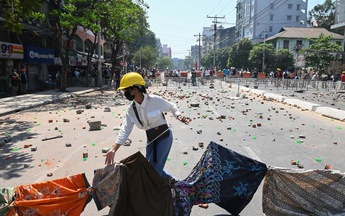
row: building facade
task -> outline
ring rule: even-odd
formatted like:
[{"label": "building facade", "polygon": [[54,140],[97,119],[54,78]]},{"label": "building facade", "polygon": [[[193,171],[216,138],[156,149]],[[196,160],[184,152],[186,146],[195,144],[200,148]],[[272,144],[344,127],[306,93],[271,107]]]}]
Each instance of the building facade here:
[{"label": "building facade", "polygon": [[236,41],[246,38],[250,39],[254,43],[259,43],[263,41],[265,37],[268,38],[278,33],[282,27],[306,27],[308,0],[283,0],[285,1],[277,0],[238,0],[236,6]]}]

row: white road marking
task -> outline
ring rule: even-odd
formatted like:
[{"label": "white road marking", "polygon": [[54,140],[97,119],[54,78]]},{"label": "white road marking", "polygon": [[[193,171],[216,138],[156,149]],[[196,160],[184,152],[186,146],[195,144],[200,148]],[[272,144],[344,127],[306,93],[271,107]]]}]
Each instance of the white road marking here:
[{"label": "white road marking", "polygon": [[254,159],[260,162],[263,162],[261,160],[254,152],[250,147],[244,147],[245,149],[252,159]]}]

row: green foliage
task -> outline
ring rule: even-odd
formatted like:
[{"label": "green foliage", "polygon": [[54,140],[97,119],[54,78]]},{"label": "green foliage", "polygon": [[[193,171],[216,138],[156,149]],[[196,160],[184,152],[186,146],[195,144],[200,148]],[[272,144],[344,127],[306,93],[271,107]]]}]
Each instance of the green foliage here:
[{"label": "green foliage", "polygon": [[[184,67],[188,70],[192,70],[191,69],[193,66],[195,62],[194,61],[191,57],[192,56],[186,56],[185,59],[184,63]],[[207,65],[203,63],[203,59],[201,59],[201,63],[205,68],[206,66]]]},{"label": "green foliage", "polygon": [[272,44],[263,43],[261,44],[255,45],[249,54],[249,60],[253,66],[259,69],[259,71],[261,71],[263,64],[262,66],[263,60],[263,56],[265,53],[265,63],[264,61],[265,66],[267,65],[271,65],[271,63],[274,58],[274,48]]},{"label": "green foliage", "polygon": [[214,56],[214,51],[212,51],[206,55],[200,60],[203,67],[210,68],[214,67],[214,58],[215,56],[215,64],[216,64],[218,68],[223,68],[227,67],[228,60],[229,56],[229,47],[224,47],[224,48],[216,50],[216,55]]},{"label": "green foliage", "polygon": [[341,53],[342,47],[331,41],[332,40],[332,36],[327,36],[323,34],[322,34],[316,39],[309,39],[310,43],[310,46],[306,49],[300,50],[305,54],[306,62],[306,66],[310,66],[315,67],[319,69],[323,69],[327,68],[330,64],[330,61],[339,60],[341,57]]},{"label": "green foliage", "polygon": [[23,21],[27,21],[31,19],[36,20],[41,19],[39,20],[45,19],[45,15],[36,10],[41,8],[41,0],[4,0],[2,4],[3,7],[0,8],[0,16],[4,19],[2,23],[3,28],[13,32],[20,33],[24,29],[23,22]]},{"label": "green foliage", "polygon": [[245,38],[240,41],[232,46],[231,46],[230,50],[229,57],[227,65],[229,67],[241,68],[245,68],[250,67],[250,63],[248,60],[250,51],[253,47],[253,45],[251,41],[249,39]]},{"label": "green foliage", "polygon": [[282,68],[280,69],[284,70],[294,65],[294,54],[288,50],[287,49],[284,49],[276,51],[274,58],[274,61],[270,62],[272,63],[270,66],[271,69]]},{"label": "green foliage", "polygon": [[148,46],[149,45],[142,47],[137,51],[134,54],[134,61],[135,65],[140,66],[141,64],[141,68],[149,68],[153,66],[157,60],[157,58],[158,54],[156,49],[154,48],[156,47]]},{"label": "green foliage", "polygon": [[170,68],[170,70],[173,64],[172,59],[171,61],[170,57],[166,56],[164,56],[162,57],[158,60],[157,65],[160,70],[165,70],[166,68]]},{"label": "green foliage", "polygon": [[335,1],[329,0],[325,0],[324,4],[319,4],[315,6],[310,12],[309,10],[307,23],[311,26],[322,28],[326,28],[327,30],[331,30],[330,27],[334,24],[335,18]]}]

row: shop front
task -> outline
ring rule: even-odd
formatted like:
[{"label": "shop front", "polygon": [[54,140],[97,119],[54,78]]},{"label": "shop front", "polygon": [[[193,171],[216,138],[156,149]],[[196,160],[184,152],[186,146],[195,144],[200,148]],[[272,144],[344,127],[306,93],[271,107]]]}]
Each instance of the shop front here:
[{"label": "shop front", "polygon": [[22,45],[18,44],[11,43],[5,42],[0,41],[0,97],[8,96],[10,94],[11,88],[10,80],[10,76],[14,70],[20,71],[23,67],[23,57],[24,49]]},{"label": "shop front", "polygon": [[44,86],[50,83],[55,77],[50,76],[48,69],[48,65],[54,65],[54,49],[49,49],[29,46],[25,46],[24,53],[24,61],[26,65],[26,70],[28,82],[28,89],[32,91],[40,90],[44,90]]}]

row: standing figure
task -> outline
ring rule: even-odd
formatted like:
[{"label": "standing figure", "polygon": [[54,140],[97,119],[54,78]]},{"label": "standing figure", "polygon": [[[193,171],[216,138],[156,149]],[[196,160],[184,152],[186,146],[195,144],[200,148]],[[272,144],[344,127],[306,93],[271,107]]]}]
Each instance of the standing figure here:
[{"label": "standing figure", "polygon": [[147,140],[146,151],[146,158],[159,175],[164,179],[169,181],[172,179],[171,175],[163,170],[173,142],[173,136],[171,128],[168,125],[163,112],[170,112],[180,121],[187,124],[191,121],[187,118],[182,116],[179,110],[175,104],[155,95],[150,95],[146,93],[145,82],[141,75],[135,72],[129,72],[122,77],[118,90],[124,91],[124,95],[129,101],[133,101],[128,108],[125,118],[120,130],[116,141],[112,148],[106,155],[105,164],[113,164],[116,151],[123,145],[124,145],[132,130],[134,125],[146,131]]}]

